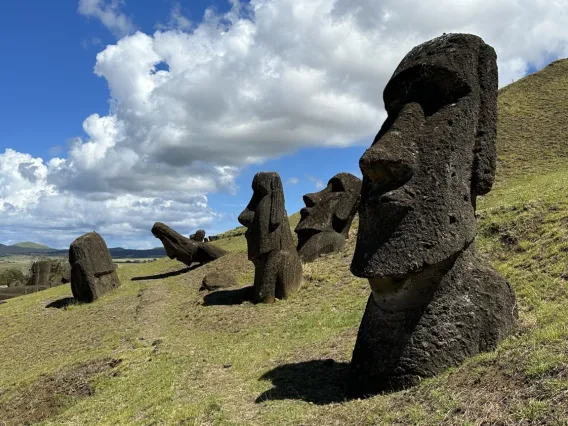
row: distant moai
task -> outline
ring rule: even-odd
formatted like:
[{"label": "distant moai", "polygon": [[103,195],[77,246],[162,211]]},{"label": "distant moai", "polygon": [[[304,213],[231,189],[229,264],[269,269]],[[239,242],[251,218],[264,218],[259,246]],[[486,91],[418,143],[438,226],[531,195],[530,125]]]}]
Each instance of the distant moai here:
[{"label": "distant moai", "polygon": [[248,248],[248,258],[255,264],[254,293],[254,302],[271,303],[276,299],[285,299],[300,288],[302,280],[302,266],[294,244],[285,207],[284,196],[281,179],[277,173],[265,172],[259,172],[254,177],[252,184],[253,194],[250,202],[238,218],[239,222],[247,228],[245,235]]},{"label": "distant moai", "polygon": [[301,219],[294,231],[298,236],[297,249],[301,260],[305,262],[311,262],[321,255],[338,251],[342,249],[348,236],[350,228],[359,204],[361,185],[361,180],[352,174],[346,173],[339,173],[331,178],[325,188],[318,192],[304,195],[303,199],[306,207],[300,210]]},{"label": "distant moai", "polygon": [[475,217],[476,197],[488,193],[493,185],[496,162],[497,92],[497,63],[494,49],[477,36],[466,34],[447,34],[415,47],[404,57],[384,90],[384,101],[388,116],[373,143],[360,159],[360,167],[363,174],[357,243],[351,266],[352,274],[368,279],[372,290],[360,327],[351,363],[348,383],[351,394],[366,395],[415,385],[423,378],[433,376],[480,352],[493,350],[515,327],[517,316],[515,295],[508,282],[493,269],[475,250],[476,221]]},{"label": "distant moai", "polygon": [[185,237],[166,225],[160,222],[156,222],[153,226],[151,231],[153,235],[161,241],[166,251],[167,256],[171,259],[175,259],[189,266],[196,262],[201,264],[213,261],[227,254],[226,251],[211,244],[203,242],[197,242]]},{"label": "distant moai", "polygon": [[28,285],[44,287],[51,287],[50,281],[51,265],[51,260],[40,260],[32,263],[30,273],[30,277],[28,283]]},{"label": "distant moai", "polygon": [[96,300],[103,295],[119,287],[120,284],[111,255],[103,238],[97,232],[90,232],[79,237],[71,243],[69,253],[69,262],[71,266],[71,287],[74,298],[78,301],[84,303],[90,303]]},{"label": "distant moai", "polygon": [[201,230],[197,230],[195,234],[191,234],[190,237],[191,240],[198,242],[204,242],[206,233],[205,230],[199,229]]}]

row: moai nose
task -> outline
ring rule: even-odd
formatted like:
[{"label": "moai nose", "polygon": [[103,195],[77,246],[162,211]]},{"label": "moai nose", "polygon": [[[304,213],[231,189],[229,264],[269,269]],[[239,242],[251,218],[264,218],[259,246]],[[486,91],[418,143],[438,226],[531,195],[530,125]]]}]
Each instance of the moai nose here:
[{"label": "moai nose", "polygon": [[388,130],[369,148],[365,152],[361,158],[359,163],[362,173],[370,179],[373,183],[393,189],[402,185],[410,179],[414,173],[417,159],[417,152],[416,141],[420,134],[420,129],[424,121],[424,115],[420,105],[413,103],[405,106],[400,112]]},{"label": "moai nose", "polygon": [[241,213],[238,218],[239,223],[247,228],[251,226],[253,222],[254,218],[254,212],[250,210],[246,207]]},{"label": "moai nose", "polygon": [[395,187],[402,185],[412,177],[414,171],[412,157],[406,157],[397,154],[401,152],[392,144],[387,141],[388,137],[383,137],[377,144],[367,150],[361,158],[359,163],[362,173],[374,183],[382,186]]},{"label": "moai nose", "polygon": [[316,204],[317,198],[315,194],[311,193],[307,194],[306,193],[303,197],[303,200],[307,208],[308,207],[312,207]]}]

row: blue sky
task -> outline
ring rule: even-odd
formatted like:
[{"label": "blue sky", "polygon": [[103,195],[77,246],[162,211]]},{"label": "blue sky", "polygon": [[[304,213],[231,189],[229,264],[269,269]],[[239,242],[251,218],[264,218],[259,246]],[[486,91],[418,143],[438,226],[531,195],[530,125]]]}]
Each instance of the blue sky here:
[{"label": "blue sky", "polygon": [[566,56],[565,9],[535,5],[520,8],[513,2],[479,1],[468,9],[453,2],[417,1],[412,9],[393,1],[375,2],[367,0],[255,1],[88,0],[0,2],[0,52],[5,61],[0,69],[0,243],[8,244],[27,239],[63,248],[80,234],[94,229],[102,233],[110,246],[145,248],[157,245],[149,231],[154,220],[162,220],[187,234],[202,226],[211,235],[238,226],[236,218],[251,196],[251,179],[257,171],[278,171],[284,182],[287,212],[294,213],[303,206],[302,195],[317,190],[339,171],[359,174],[358,160],[385,118],[381,91],[398,62],[410,48],[444,32],[466,30],[480,35],[498,51],[501,86],[535,71],[556,58]]}]

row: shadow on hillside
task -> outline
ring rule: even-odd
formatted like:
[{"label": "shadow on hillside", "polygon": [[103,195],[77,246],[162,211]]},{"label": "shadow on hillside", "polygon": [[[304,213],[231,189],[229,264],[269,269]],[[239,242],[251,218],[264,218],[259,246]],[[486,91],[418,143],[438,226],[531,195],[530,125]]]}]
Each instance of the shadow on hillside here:
[{"label": "shadow on hillside", "polygon": [[65,297],[52,302],[47,305],[46,304],[46,308],[50,308],[63,309],[67,308],[67,307],[76,303],[74,298],[72,297]]},{"label": "shadow on hillside", "polygon": [[270,400],[279,400],[290,399],[301,400],[319,405],[341,402],[349,399],[345,392],[345,381],[350,364],[330,359],[326,360],[318,360],[282,365],[271,370],[259,378],[272,382],[273,388],[262,393],[254,402],[259,403]]},{"label": "shadow on hillside", "polygon": [[203,297],[203,306],[228,305],[236,305],[241,304],[247,301],[251,301],[253,294],[253,285],[233,290],[222,290],[213,292],[208,294]]},{"label": "shadow on hillside", "polygon": [[179,270],[155,275],[135,277],[131,278],[131,281],[154,280],[157,279],[164,279],[169,277],[181,275],[203,266],[203,264],[195,264],[190,267],[183,268]]}]

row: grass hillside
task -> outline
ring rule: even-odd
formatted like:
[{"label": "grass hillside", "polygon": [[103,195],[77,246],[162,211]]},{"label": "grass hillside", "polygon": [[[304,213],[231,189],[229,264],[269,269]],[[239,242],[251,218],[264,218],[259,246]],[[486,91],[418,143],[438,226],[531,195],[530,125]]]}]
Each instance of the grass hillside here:
[{"label": "grass hillside", "polygon": [[17,247],[33,249],[51,249],[49,246],[32,242],[21,242],[19,243],[13,244],[10,246]]},{"label": "grass hillside", "polygon": [[[519,306],[519,328],[494,352],[482,354],[410,390],[350,401],[341,388],[369,291],[367,282],[348,273],[358,224],[356,219],[345,250],[304,266],[304,285],[295,298],[268,306],[243,301],[244,287],[253,283],[253,266],[246,258],[244,238],[235,231],[215,243],[232,251],[220,260],[192,270],[170,259],[118,268],[122,287],[91,305],[68,305],[69,286],[62,286],[8,301],[0,307],[0,424],[85,425],[568,425],[568,160],[563,151],[562,134],[554,136],[535,126],[544,123],[564,132],[556,109],[532,110],[540,95],[531,91],[554,88],[558,108],[568,106],[568,84],[560,84],[568,75],[555,72],[568,64],[563,61],[500,91],[499,168],[501,175],[493,191],[479,201],[478,247],[515,288]],[[213,270],[228,271],[236,276],[239,287],[207,294],[198,290],[204,275]],[[507,122],[508,118],[524,125],[524,131]]]}]

